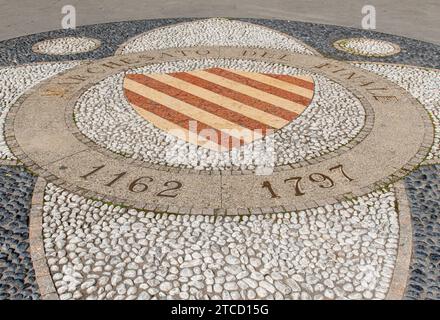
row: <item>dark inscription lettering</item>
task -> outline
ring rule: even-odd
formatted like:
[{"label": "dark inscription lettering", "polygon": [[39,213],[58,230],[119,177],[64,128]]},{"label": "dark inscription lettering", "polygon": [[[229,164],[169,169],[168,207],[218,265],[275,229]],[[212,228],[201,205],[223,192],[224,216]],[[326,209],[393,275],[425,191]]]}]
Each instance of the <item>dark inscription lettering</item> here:
[{"label": "dark inscription lettering", "polygon": [[104,73],[105,72],[105,68],[104,70],[101,66],[91,66],[86,69],[87,73],[94,74]]},{"label": "dark inscription lettering", "polygon": [[[309,177],[310,181],[318,183],[321,183],[318,185],[322,188],[331,188],[335,185],[334,184],[333,180],[329,177],[323,174],[319,173],[313,173],[309,175]],[[326,183],[327,181],[327,185]]]},{"label": "dark inscription lettering", "polygon": [[395,101],[393,102],[395,102],[399,100],[398,97],[394,96],[384,95],[373,95],[373,98],[382,103],[387,103]]},{"label": "dark inscription lettering", "polygon": [[332,64],[328,63],[322,63],[324,64],[314,66],[314,68],[321,69],[324,67],[330,66]]},{"label": "dark inscription lettering", "polygon": [[164,57],[173,58],[177,57],[169,53],[164,52],[160,54],[159,58],[166,58]]},{"label": "dark inscription lettering", "polygon": [[373,94],[373,91],[386,91],[389,89],[387,88],[366,88],[367,91]]},{"label": "dark inscription lettering", "polygon": [[112,69],[118,68],[123,66],[123,65],[113,61],[108,61],[110,62],[103,63],[102,66]]},{"label": "dark inscription lettering", "polygon": [[157,57],[150,56],[146,55],[141,55],[140,58],[147,61],[151,61],[156,59]]},{"label": "dark inscription lettering", "polygon": [[129,58],[121,58],[120,61],[127,65],[140,63],[142,61],[135,59],[137,60],[129,60]]},{"label": "dark inscription lettering", "polygon": [[55,96],[62,97],[66,94],[66,90],[63,88],[60,89],[56,88],[47,88],[49,89],[45,89],[41,95],[44,96]]}]

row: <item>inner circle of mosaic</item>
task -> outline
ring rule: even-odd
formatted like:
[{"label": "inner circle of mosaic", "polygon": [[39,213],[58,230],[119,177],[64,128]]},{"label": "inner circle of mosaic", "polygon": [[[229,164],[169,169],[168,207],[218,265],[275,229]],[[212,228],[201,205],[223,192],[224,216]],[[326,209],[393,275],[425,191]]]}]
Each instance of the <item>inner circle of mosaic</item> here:
[{"label": "inner circle of mosaic", "polygon": [[208,19],[166,19],[112,23],[32,35],[4,41],[0,49],[0,141],[0,207],[1,225],[6,269],[0,277],[0,299],[220,299],[362,299],[439,298],[439,289],[432,285],[440,273],[431,266],[439,261],[433,243],[439,242],[436,227],[439,193],[439,158],[440,125],[438,46],[402,37],[349,28],[281,20],[212,18]]}]

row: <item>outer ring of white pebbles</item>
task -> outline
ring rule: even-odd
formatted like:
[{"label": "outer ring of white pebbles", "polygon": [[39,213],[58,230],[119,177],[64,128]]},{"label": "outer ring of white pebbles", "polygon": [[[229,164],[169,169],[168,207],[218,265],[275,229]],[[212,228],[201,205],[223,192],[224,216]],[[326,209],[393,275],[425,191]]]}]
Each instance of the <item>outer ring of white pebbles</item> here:
[{"label": "outer ring of white pebbles", "polygon": [[60,38],[56,38],[44,40],[36,43],[32,46],[32,49],[35,53],[51,55],[68,55],[88,52],[92,51],[96,49],[101,46],[101,41],[97,39],[93,38],[85,37],[62,37]]},{"label": "outer ring of white pebbles", "polygon": [[341,39],[334,42],[333,45],[336,49],[355,55],[373,57],[382,57],[394,55],[400,53],[400,48],[397,44],[382,40],[366,38],[349,38],[345,39]]},{"label": "outer ring of white pebbles", "polygon": [[378,191],[352,200],[302,211],[277,214],[242,216],[206,216],[157,214],[105,204],[70,193],[50,183],[46,188],[43,209],[43,236],[45,253],[56,289],[61,299],[292,299],[384,299],[389,288],[397,255],[399,228],[393,191]]},{"label": "outer ring of white pebbles", "polygon": [[[314,158],[336,150],[351,141],[362,130],[365,120],[365,111],[360,101],[350,92],[340,85],[320,75],[313,74],[315,82],[315,95],[309,107],[296,119],[272,135],[228,152],[218,153],[183,141],[155,127],[136,113],[126,99],[122,89],[123,73],[119,73],[103,80],[90,88],[77,100],[74,110],[75,124],[84,135],[102,147],[121,155],[154,164],[200,170],[228,170],[235,166],[250,171],[260,166],[267,167],[291,164]],[[203,60],[188,60],[155,64],[128,71],[130,73],[166,73],[213,67],[218,66],[254,72],[270,72],[282,74],[310,74],[310,72],[277,64],[247,60],[225,59],[207,59]],[[337,109],[336,106],[345,106]]]},{"label": "outer ring of white pebbles", "polygon": [[161,27],[136,36],[128,40],[119,47],[115,54],[117,55],[169,48],[204,46],[217,46],[267,48],[283,50],[309,55],[319,55],[316,50],[308,46],[297,39],[281,32],[256,24],[222,18],[212,18],[180,23],[169,26]]}]

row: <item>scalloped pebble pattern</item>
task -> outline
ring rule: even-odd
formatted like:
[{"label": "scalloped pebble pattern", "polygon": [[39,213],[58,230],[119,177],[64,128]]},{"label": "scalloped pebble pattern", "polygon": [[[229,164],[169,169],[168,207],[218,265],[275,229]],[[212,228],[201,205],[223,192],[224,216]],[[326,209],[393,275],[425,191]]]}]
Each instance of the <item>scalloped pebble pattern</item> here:
[{"label": "scalloped pebble pattern", "polygon": [[0,300],[8,299],[19,300],[39,299],[38,286],[36,282],[34,269],[29,251],[29,236],[28,219],[30,204],[35,178],[21,167],[16,167],[2,166],[0,169]]},{"label": "scalloped pebble pattern", "polygon": [[363,38],[351,38],[347,39],[341,39],[333,43],[333,46],[337,49],[355,55],[365,56],[372,57],[382,57],[394,55],[400,53],[400,47],[396,44],[387,41],[375,39]]},{"label": "scalloped pebble pattern", "polygon": [[296,299],[382,299],[386,296],[393,272],[398,246],[399,229],[393,192],[374,192],[354,200],[297,212],[252,216],[199,216],[159,214],[123,208],[72,194],[52,184],[48,184],[44,198],[43,227],[44,245],[48,263],[60,299]]}]

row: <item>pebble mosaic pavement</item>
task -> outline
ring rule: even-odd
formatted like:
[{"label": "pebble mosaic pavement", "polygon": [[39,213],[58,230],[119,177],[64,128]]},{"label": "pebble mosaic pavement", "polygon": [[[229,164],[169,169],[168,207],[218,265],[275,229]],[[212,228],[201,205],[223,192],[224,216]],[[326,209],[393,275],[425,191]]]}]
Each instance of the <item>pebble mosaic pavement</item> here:
[{"label": "pebble mosaic pavement", "polygon": [[0,199],[1,203],[0,222],[0,241],[1,245],[0,258],[0,299],[39,299],[38,286],[35,280],[35,275],[29,250],[29,241],[28,218],[30,207],[30,202],[35,182],[35,178],[22,167],[4,166],[0,168]]},{"label": "pebble mosaic pavement", "polygon": [[[0,44],[0,299],[391,299],[440,299],[440,173],[440,101],[439,46],[397,36],[350,28],[279,20],[214,18],[210,19],[164,19],[101,24],[48,32],[7,40]],[[245,160],[194,146],[162,131],[136,114],[121,90],[125,75],[181,72],[216,67],[245,71],[299,76],[311,75],[315,84],[312,102],[297,118],[272,135],[243,146],[237,153],[244,156],[271,140],[273,158],[274,178],[282,170],[305,170],[357,150],[378,134],[375,123],[383,121],[378,107],[389,102],[377,95],[371,101],[358,91],[363,86],[329,76],[339,71],[325,70],[325,59],[335,59],[390,87],[389,97],[399,96],[413,112],[414,137],[408,139],[408,149],[414,143],[413,157],[392,171],[380,162],[381,154],[371,156],[385,177],[367,186],[358,185],[350,167],[334,165],[328,173],[308,173],[309,182],[326,192],[344,184],[353,189],[329,202],[313,197],[306,203],[289,206],[277,198],[285,197],[285,190],[274,180],[253,177],[261,155]],[[233,169],[244,177],[218,174],[221,189],[231,179],[258,181],[249,191],[258,195],[263,191],[273,205],[243,212],[237,203],[243,195],[222,196],[221,204],[231,203],[238,208],[179,211],[177,174],[186,169],[189,181],[198,181],[202,191],[216,186],[204,185],[202,180],[217,179],[214,173]],[[59,109],[65,118],[41,127],[42,132],[53,133],[64,125],[75,130],[77,154],[64,156],[75,158],[83,178],[72,178],[70,163],[47,158],[41,153],[43,143],[31,138],[25,120],[47,121],[44,110],[29,115],[21,107],[38,95],[45,99],[65,99],[70,105],[54,107],[53,117]],[[116,161],[158,172],[151,180],[125,180],[131,193],[154,192],[166,194],[155,206],[133,205],[129,208],[111,188],[134,172],[112,172]],[[103,64],[115,70],[94,78],[77,92],[63,91],[61,86],[52,85],[79,70],[96,70]],[[298,62],[290,65],[270,56],[273,52],[302,58],[297,61],[323,61],[324,65],[314,69]],[[304,179],[289,187],[291,198],[311,192]],[[223,47],[224,56],[195,57],[182,52],[202,52],[216,47]],[[237,58],[236,50],[267,50],[268,56]],[[104,165],[90,164],[83,146],[92,147],[91,152],[104,161]],[[132,62],[137,56],[147,58],[161,53],[161,59],[145,65]],[[182,157],[179,148],[193,150],[197,155],[196,161]],[[87,187],[99,174],[100,193]],[[132,61],[118,71],[118,67],[111,58]],[[179,59],[168,58],[166,53],[182,51]],[[399,151],[378,149],[384,155]],[[170,188],[161,191],[156,182]],[[335,178],[336,168],[341,176]]]}]

